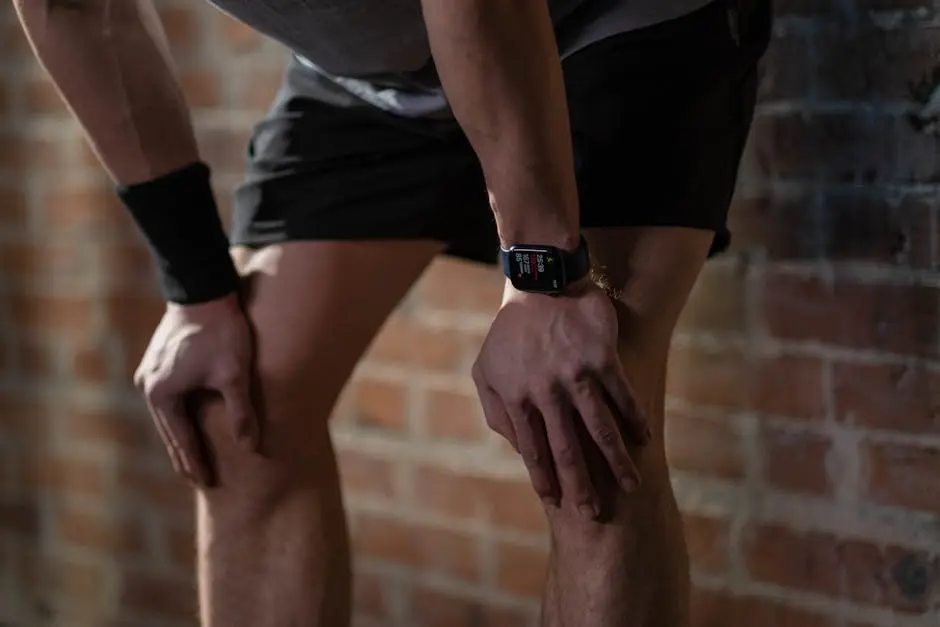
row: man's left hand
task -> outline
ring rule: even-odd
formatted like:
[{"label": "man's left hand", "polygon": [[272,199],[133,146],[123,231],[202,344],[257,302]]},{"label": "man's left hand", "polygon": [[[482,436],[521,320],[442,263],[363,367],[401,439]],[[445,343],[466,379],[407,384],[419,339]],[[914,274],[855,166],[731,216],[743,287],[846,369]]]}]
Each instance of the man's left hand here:
[{"label": "man's left hand", "polygon": [[618,322],[616,310],[607,292],[589,280],[570,295],[555,297],[521,292],[509,287],[473,368],[473,376],[489,426],[508,439],[526,464],[533,486],[544,502],[558,506],[563,498],[572,500],[584,516],[595,520],[600,514],[601,503],[590,476],[575,421],[580,420],[603,455],[612,472],[625,491],[634,491],[639,485],[640,475],[626,448],[625,436],[642,445],[650,440],[647,422],[638,410],[617,353]]}]

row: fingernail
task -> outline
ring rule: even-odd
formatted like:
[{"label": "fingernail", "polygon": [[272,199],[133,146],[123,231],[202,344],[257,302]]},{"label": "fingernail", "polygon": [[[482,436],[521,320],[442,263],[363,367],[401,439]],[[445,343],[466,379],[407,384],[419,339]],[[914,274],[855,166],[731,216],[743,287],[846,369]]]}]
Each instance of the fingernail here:
[{"label": "fingernail", "polygon": [[635,491],[639,488],[639,481],[632,477],[626,477],[621,479],[621,485],[625,492],[631,493]]},{"label": "fingernail", "polygon": [[579,506],[579,511],[581,515],[590,520],[594,520],[598,514],[596,507],[587,504],[583,504]]},{"label": "fingernail", "polygon": [[650,429],[648,428],[647,428],[645,433],[644,438],[645,443],[649,443],[653,440],[653,435]]}]

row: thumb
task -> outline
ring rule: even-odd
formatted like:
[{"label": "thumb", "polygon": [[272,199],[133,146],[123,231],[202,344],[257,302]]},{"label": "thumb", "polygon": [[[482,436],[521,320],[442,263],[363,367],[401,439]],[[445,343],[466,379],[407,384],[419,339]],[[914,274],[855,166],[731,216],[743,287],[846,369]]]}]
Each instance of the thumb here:
[{"label": "thumb", "polygon": [[259,426],[258,417],[253,401],[250,384],[230,384],[219,389],[224,403],[226,414],[231,426],[234,439],[253,451],[259,447]]}]

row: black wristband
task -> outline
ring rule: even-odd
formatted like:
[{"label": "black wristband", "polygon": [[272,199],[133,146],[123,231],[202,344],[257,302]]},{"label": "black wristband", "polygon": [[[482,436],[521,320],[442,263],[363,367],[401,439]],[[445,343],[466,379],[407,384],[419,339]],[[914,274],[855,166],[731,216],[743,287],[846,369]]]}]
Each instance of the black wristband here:
[{"label": "black wristband", "polygon": [[239,286],[239,276],[229,253],[229,242],[221,222],[210,182],[210,171],[207,165],[199,162],[146,182],[118,188],[117,193],[141,230],[154,256],[164,297],[167,301],[185,305],[207,302],[235,292]]}]

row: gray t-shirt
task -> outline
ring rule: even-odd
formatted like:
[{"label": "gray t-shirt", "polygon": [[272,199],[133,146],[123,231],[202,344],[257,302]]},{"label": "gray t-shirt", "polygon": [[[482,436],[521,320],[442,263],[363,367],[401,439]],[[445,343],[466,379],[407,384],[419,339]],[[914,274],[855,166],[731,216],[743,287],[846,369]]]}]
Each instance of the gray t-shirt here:
[{"label": "gray t-shirt", "polygon": [[[433,65],[419,0],[209,0],[216,7],[290,48],[300,64],[310,70],[310,80],[304,81],[305,95],[343,106],[374,106],[408,117],[445,117],[451,115]],[[547,0],[554,24],[560,51],[563,58],[601,39],[682,16],[706,5],[713,0]]]}]

